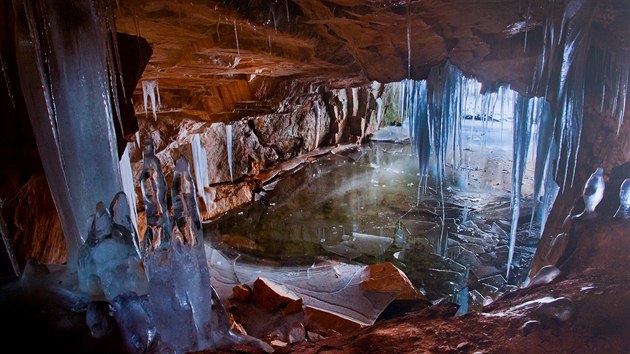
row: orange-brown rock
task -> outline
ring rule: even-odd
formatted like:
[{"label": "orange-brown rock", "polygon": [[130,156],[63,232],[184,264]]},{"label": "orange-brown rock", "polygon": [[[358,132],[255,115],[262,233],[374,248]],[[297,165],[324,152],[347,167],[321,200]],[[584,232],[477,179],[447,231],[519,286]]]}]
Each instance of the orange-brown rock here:
[{"label": "orange-brown rock", "polygon": [[10,236],[18,262],[23,265],[30,258],[36,259],[42,263],[63,263],[66,259],[66,247],[60,222],[45,177],[41,172],[32,176],[25,185],[20,188],[16,196],[7,204],[6,209],[11,210],[13,214],[6,218],[8,223],[12,221],[15,228]]},{"label": "orange-brown rock", "polygon": [[255,304],[268,311],[272,311],[284,305],[286,305],[299,299],[297,295],[288,289],[283,285],[264,278],[258,278],[253,285],[253,301]]},{"label": "orange-brown rock", "polygon": [[398,294],[395,300],[419,300],[423,298],[405,274],[399,269],[391,263],[386,262],[384,263],[369,265],[364,269],[361,275],[361,287],[368,291],[379,292],[392,292]]},{"label": "orange-brown rock", "polygon": [[296,300],[291,302],[284,307],[283,311],[282,311],[284,316],[289,316],[297,313],[303,310],[303,300],[304,299],[300,298]]},{"label": "orange-brown rock", "polygon": [[361,329],[369,325],[344,316],[310,306],[304,306],[305,318],[305,327],[313,331],[331,329],[342,334],[349,334],[354,333]]},{"label": "orange-brown rock", "polygon": [[235,333],[247,335],[247,332],[242,325],[235,320],[234,315],[230,312],[225,312],[227,313],[227,317],[230,324],[230,329]]},{"label": "orange-brown rock", "polygon": [[244,284],[233,287],[232,291],[233,293],[233,299],[243,302],[247,302],[251,300],[253,292],[250,286],[246,284]]}]

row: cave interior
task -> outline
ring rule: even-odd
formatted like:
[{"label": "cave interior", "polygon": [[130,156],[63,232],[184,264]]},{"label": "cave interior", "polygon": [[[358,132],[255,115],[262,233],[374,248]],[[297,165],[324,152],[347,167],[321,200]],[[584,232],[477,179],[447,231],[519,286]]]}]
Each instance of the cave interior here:
[{"label": "cave interior", "polygon": [[4,342],[24,351],[51,350],[87,353],[284,352],[589,353],[630,351],[630,274],[627,269],[630,246],[630,122],[626,109],[630,66],[630,3],[626,0],[459,0],[446,2],[433,0],[83,0],[17,0],[1,2],[0,81],[1,140],[0,227],[2,238],[0,297]]}]

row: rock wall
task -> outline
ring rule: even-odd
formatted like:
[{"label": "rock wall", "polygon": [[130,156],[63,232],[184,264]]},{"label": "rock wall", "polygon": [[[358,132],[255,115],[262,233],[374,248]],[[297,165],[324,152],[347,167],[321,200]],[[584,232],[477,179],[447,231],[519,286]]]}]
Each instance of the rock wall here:
[{"label": "rock wall", "polygon": [[[255,189],[261,185],[255,177],[261,172],[281,162],[292,159],[321,147],[344,143],[359,143],[367,136],[376,130],[382,120],[383,111],[382,104],[383,86],[375,82],[372,86],[338,89],[319,93],[320,89],[301,85],[288,85],[285,99],[281,101],[275,113],[245,117],[239,120],[228,122],[206,122],[184,111],[159,113],[157,122],[140,114],[140,140],[151,137],[156,144],[157,157],[161,160],[167,182],[170,186],[175,160],[182,154],[193,162],[192,142],[196,134],[207,158],[207,165],[201,167],[207,174],[207,183],[204,189],[205,196],[200,197],[200,207],[203,218],[207,220],[253,199]],[[142,168],[141,154],[136,145],[130,152],[135,181],[139,181]],[[232,179],[228,162],[227,125],[232,126]],[[143,210],[140,187],[136,186],[139,210]],[[198,167],[192,164],[193,170]]]}]

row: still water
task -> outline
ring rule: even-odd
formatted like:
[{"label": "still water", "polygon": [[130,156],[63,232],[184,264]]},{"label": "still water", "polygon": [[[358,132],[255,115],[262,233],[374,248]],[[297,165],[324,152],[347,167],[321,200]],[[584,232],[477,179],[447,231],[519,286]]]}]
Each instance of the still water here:
[{"label": "still water", "polygon": [[[374,142],[327,154],[302,164],[268,183],[258,192],[256,201],[228,213],[206,225],[206,241],[215,248],[244,255],[252,259],[274,260],[281,264],[308,265],[327,259],[335,259],[366,264],[389,261],[402,269],[417,287],[423,289],[430,300],[446,299],[462,304],[461,311],[475,310],[504,292],[514,288],[526,276],[538,239],[539,228],[535,224],[530,228],[531,203],[526,195],[517,241],[515,260],[509,281],[505,279],[510,211],[510,190],[511,148],[501,142],[498,128],[493,140],[485,140],[470,121],[468,141],[461,162],[448,168],[448,178],[441,186],[430,179],[426,192],[418,191],[417,159],[409,143]],[[526,175],[526,191],[531,177]]]}]

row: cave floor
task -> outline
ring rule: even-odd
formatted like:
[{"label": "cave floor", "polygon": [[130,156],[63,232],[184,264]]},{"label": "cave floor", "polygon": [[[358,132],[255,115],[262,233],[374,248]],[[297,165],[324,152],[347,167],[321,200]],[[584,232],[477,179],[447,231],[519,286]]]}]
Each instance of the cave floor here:
[{"label": "cave floor", "polygon": [[[278,353],[521,353],[627,353],[630,349],[630,338],[626,335],[630,329],[630,276],[626,269],[630,247],[630,240],[627,236],[628,222],[613,222],[603,219],[577,222],[571,227],[570,236],[575,247],[568,253],[566,261],[560,266],[561,274],[548,284],[541,284],[519,289],[503,296],[480,311],[454,317],[458,307],[454,304],[445,302],[404,316],[382,321],[353,335],[332,337],[317,341],[299,343],[276,349]],[[228,352],[252,352],[250,348],[240,347]]]},{"label": "cave floor", "polygon": [[434,180],[430,180],[424,193],[419,193],[417,159],[409,143],[373,142],[322,156],[302,164],[263,186],[256,201],[234,210],[206,225],[206,244],[230,254],[232,258],[273,260],[286,265],[306,266],[329,259],[368,264],[391,262],[405,272],[415,285],[423,290],[431,301],[451,300],[465,305],[460,313],[475,310],[503,293],[514,289],[525,277],[536,247],[538,227],[535,221],[530,232],[532,170],[528,169],[525,182],[525,200],[517,240],[514,265],[509,279],[505,279],[510,218],[511,131],[508,124],[493,122],[484,128],[484,122],[468,120],[464,123],[462,159],[455,172],[450,164],[441,194]]}]

